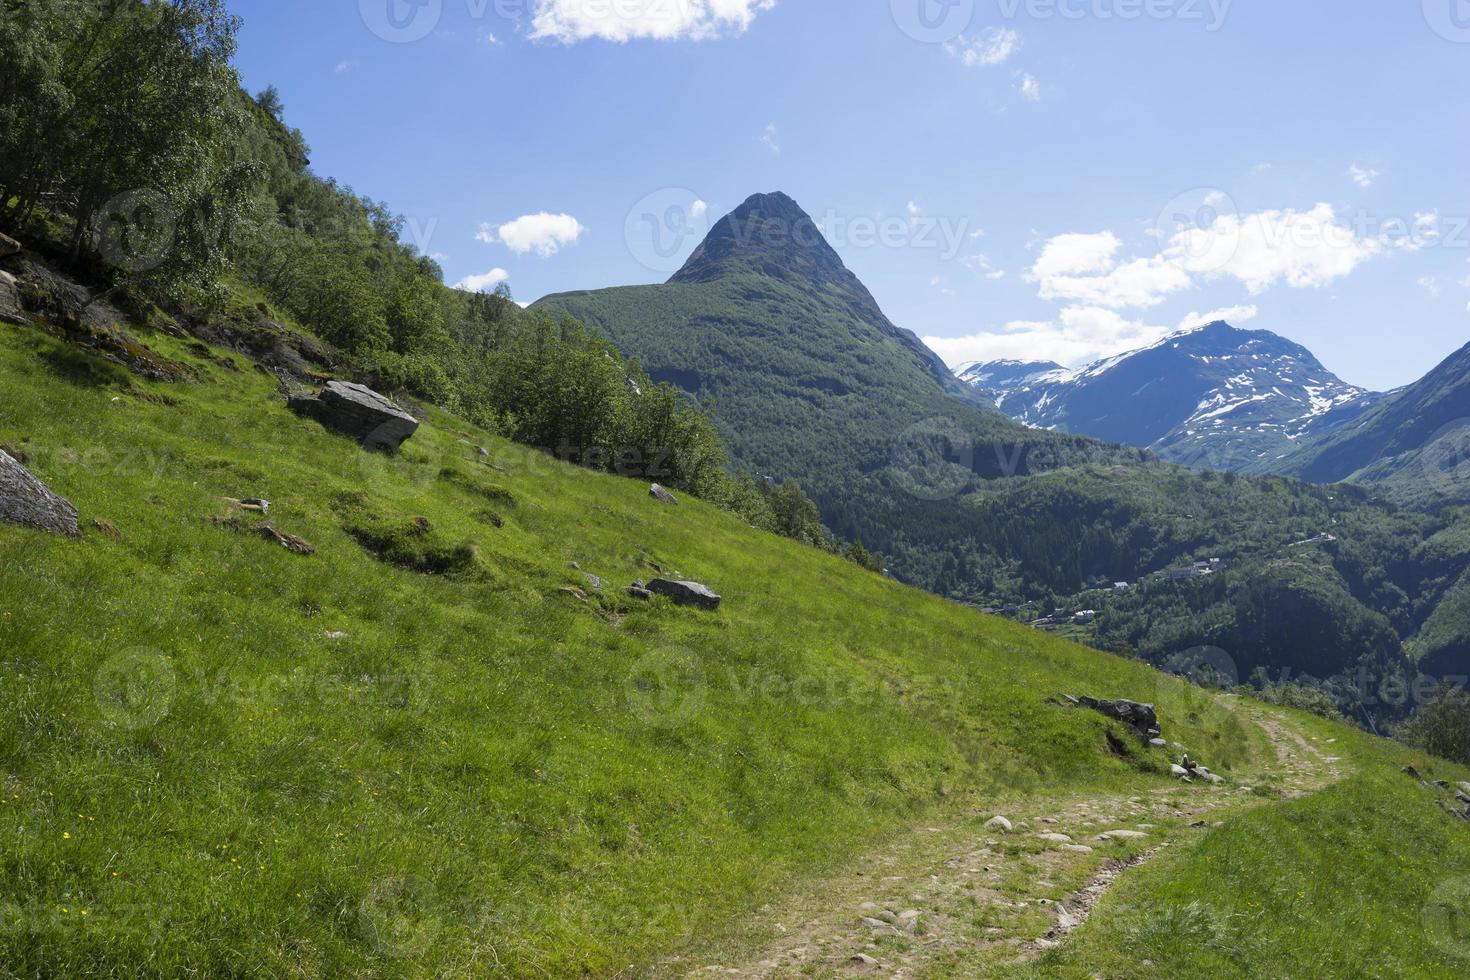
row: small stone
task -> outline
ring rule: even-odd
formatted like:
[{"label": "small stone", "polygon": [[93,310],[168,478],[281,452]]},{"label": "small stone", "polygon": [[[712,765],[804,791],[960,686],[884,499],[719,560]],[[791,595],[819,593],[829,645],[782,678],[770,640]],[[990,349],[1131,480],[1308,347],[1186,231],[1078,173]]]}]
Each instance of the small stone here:
[{"label": "small stone", "polygon": [[594,592],[601,593],[603,590],[603,582],[599,576],[585,572],[585,577],[589,586]]},{"label": "small stone", "polygon": [[0,258],[6,258],[17,254],[22,251],[22,246],[20,242],[10,236],[0,233]]},{"label": "small stone", "polygon": [[1126,830],[1110,830],[1105,832],[1100,838],[1113,839],[1139,839],[1146,838],[1148,834],[1140,831]]},{"label": "small stone", "polygon": [[241,509],[257,512],[264,515],[269,513],[271,505],[268,501],[258,498],[244,499],[240,503]]},{"label": "small stone", "polygon": [[654,499],[665,504],[678,505],[679,501],[665,488],[658,484],[653,484],[650,488],[649,495]]},{"label": "small stone", "polygon": [[1149,746],[1156,748],[1166,748],[1168,744],[1165,739],[1159,738],[1150,739]]},{"label": "small stone", "polygon": [[1060,850],[1077,853],[1093,853],[1094,849],[1090,846],[1072,843],[1061,845]]},{"label": "small stone", "polygon": [[292,553],[303,556],[309,556],[315,554],[315,548],[310,543],[299,537],[283,532],[273,524],[265,524],[258,527],[258,534],[280,545]]},{"label": "small stone", "polygon": [[642,601],[650,601],[654,598],[654,593],[645,588],[635,586],[631,586],[625,590],[627,595],[632,598]]},{"label": "small stone", "polygon": [[1171,772],[1174,776],[1181,777],[1186,777],[1189,775],[1189,771],[1176,763],[1171,766]]},{"label": "small stone", "polygon": [[1010,833],[1013,829],[1012,822],[1003,816],[994,816],[983,825],[984,829],[991,830],[998,830],[1004,833]]},{"label": "small stone", "polygon": [[1068,835],[1056,833],[1044,833],[1036,835],[1039,839],[1050,843],[1059,844],[1066,844],[1072,842],[1072,838]]},{"label": "small stone", "polygon": [[853,956],[849,962],[854,965],[865,967],[875,967],[879,965],[877,960],[865,954],[860,953]]},{"label": "small stone", "polygon": [[327,639],[336,641],[348,638],[349,634],[342,631],[328,631],[325,635]]}]

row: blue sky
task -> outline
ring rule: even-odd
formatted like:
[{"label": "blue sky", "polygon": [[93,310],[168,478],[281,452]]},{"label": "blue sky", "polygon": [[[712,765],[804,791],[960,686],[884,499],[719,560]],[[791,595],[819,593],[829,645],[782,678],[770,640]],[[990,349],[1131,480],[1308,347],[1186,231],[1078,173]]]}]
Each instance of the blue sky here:
[{"label": "blue sky", "polygon": [[252,91],[274,83],[312,147],[314,170],[388,203],[408,219],[409,237],[442,262],[449,284],[490,285],[503,278],[522,302],[561,290],[662,281],[697,244],[700,230],[754,192],[784,190],[806,207],[894,321],[926,338],[950,363],[1001,356],[1081,362],[1139,345],[1221,310],[1241,325],[1273,330],[1307,346],[1346,381],[1381,390],[1413,381],[1470,338],[1470,0],[610,0],[334,0],[328,3],[230,0],[244,21],[238,65]]}]

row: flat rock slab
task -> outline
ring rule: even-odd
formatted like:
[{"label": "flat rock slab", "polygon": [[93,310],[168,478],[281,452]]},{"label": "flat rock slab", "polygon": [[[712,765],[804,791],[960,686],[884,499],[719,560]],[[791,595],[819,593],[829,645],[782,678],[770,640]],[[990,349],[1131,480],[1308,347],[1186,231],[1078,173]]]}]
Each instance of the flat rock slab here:
[{"label": "flat rock slab", "polygon": [[47,532],[73,536],[80,534],[77,508],[54,493],[22,465],[4,452],[0,450],[0,521]]},{"label": "flat rock slab", "polygon": [[420,422],[384,396],[361,384],[331,381],[318,396],[293,396],[287,404],[298,414],[314,419],[327,427],[359,440],[365,448],[395,451],[418,430]]},{"label": "flat rock slab", "polygon": [[676,505],[679,503],[672,493],[662,486],[658,484],[653,484],[650,489],[650,496],[654,499],[667,504]]},{"label": "flat rock slab", "polygon": [[657,595],[663,595],[673,600],[676,604],[691,606],[713,611],[718,609],[722,601],[721,597],[702,584],[684,581],[674,581],[660,579],[649,582],[647,589]]}]

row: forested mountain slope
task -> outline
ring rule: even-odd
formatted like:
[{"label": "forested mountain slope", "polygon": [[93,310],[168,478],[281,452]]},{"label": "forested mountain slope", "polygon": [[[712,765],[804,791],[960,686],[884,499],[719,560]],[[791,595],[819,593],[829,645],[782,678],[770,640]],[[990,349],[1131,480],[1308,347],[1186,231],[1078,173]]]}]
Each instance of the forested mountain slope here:
[{"label": "forested mountain slope", "polygon": [[[886,319],[800,209],[785,195],[756,195],[721,222],[670,283],[556,295],[534,304],[532,313],[573,317],[605,335],[652,373],[708,403],[737,463],[761,473],[800,478],[835,532],[881,552],[901,580],[1031,621],[1061,609],[1099,613],[1078,636],[1111,648],[1135,650],[1159,662],[1202,644],[1227,649],[1243,673],[1350,675],[1364,664],[1375,677],[1413,675],[1415,666],[1405,650],[1464,568],[1425,567],[1414,558],[1423,539],[1455,521],[1455,514],[1402,514],[1359,491],[1186,471],[1160,462],[1143,451],[1023,426],[954,398],[909,336]],[[1252,355],[1261,339],[1217,324],[1178,344],[1246,344]],[[1211,575],[1175,580],[1157,574],[1212,558]],[[1298,368],[1311,356],[1290,345]],[[1194,358],[1171,347],[1160,356]]]}]

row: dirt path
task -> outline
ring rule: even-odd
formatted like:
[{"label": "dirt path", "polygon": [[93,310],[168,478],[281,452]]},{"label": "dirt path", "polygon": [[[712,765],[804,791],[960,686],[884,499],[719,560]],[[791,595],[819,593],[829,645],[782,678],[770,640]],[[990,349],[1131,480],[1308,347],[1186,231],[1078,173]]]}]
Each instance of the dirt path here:
[{"label": "dirt path", "polygon": [[[762,909],[744,937],[731,938],[729,960],[668,961],[653,972],[658,976],[770,978],[874,976],[906,978],[946,972],[982,973],[986,964],[1023,962],[1059,944],[1085,921],[1116,880],[1169,847],[1208,832],[1223,816],[1274,799],[1298,797],[1320,790],[1343,776],[1337,761],[1278,716],[1260,708],[1239,705],[1242,717],[1262,728],[1275,750],[1275,760],[1257,775],[1272,795],[1260,796],[1245,785],[1178,784],[1131,795],[1027,799],[1004,814],[1012,829],[984,825],[993,814],[983,813],[944,827],[920,827],[879,849],[842,874],[816,881]],[[752,936],[764,936],[757,956],[739,955]]]}]

